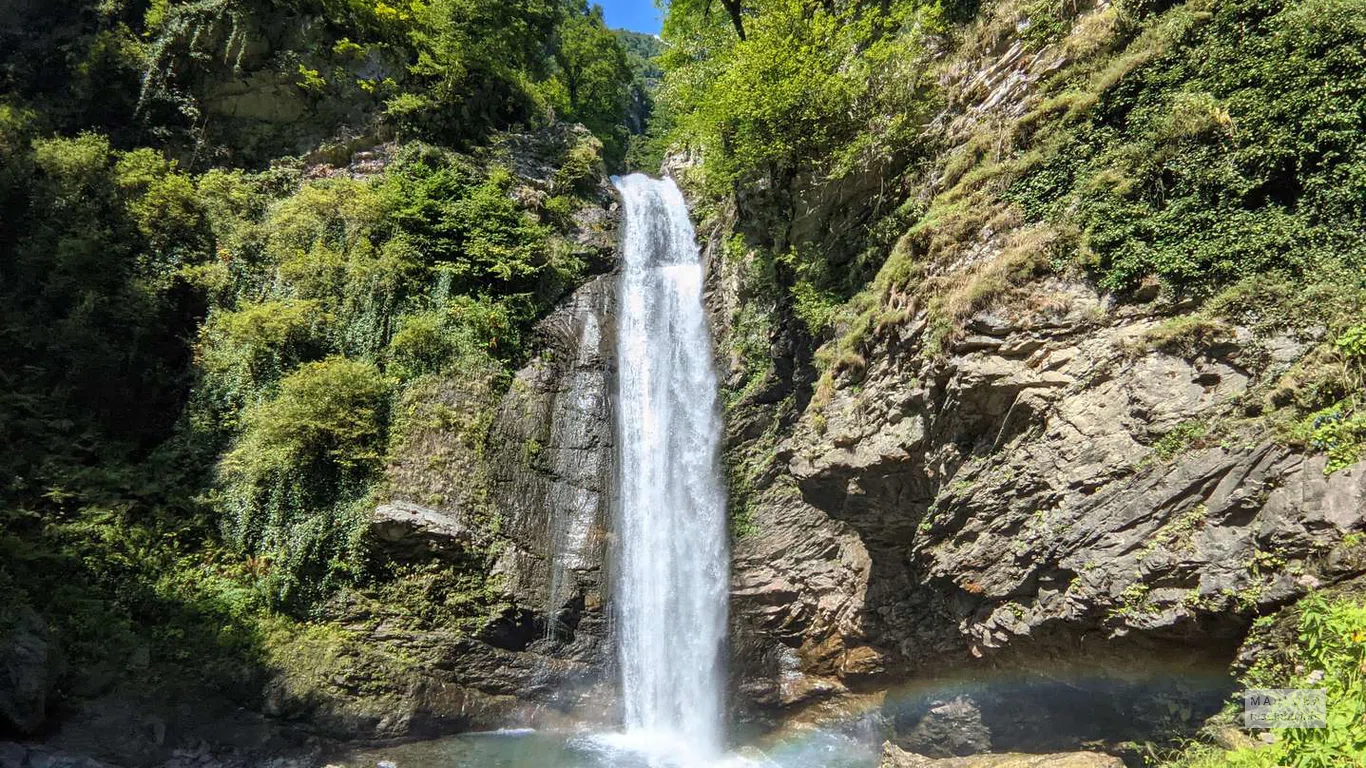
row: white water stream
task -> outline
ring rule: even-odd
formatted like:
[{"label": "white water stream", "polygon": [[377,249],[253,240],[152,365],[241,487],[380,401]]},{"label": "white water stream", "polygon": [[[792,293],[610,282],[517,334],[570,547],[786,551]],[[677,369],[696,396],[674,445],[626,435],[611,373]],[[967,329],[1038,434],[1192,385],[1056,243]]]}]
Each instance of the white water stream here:
[{"label": "white water stream", "polygon": [[626,740],[676,764],[704,763],[719,757],[723,748],[723,688],[721,654],[726,626],[728,570],[725,502],[718,457],[721,429],[711,345],[702,299],[703,270],[684,199],[674,182],[634,174],[613,180],[624,199],[625,220],[617,357],[619,382],[617,424],[620,451],[615,605]]}]

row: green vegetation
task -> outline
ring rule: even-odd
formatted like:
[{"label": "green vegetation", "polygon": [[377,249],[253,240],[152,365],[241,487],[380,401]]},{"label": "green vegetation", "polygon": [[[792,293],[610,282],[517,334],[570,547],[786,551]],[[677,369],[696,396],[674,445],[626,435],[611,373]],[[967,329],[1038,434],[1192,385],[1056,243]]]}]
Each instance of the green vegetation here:
[{"label": "green vegetation", "polygon": [[[512,4],[483,0],[349,0],[199,0],[110,1],[92,7],[70,0],[19,8],[0,35],[0,93],[6,103],[31,106],[46,130],[68,135],[89,128],[109,134],[116,147],[151,145],[171,152],[195,171],[220,160],[262,166],[273,157],[379,125],[446,146],[471,147],[512,124],[543,124],[549,118],[582,122],[600,135],[614,163],[624,155],[628,131],[623,118],[633,81],[625,49],[602,23],[601,13],[581,0],[521,0]],[[236,79],[250,83],[247,93],[229,84]]]},{"label": "green vegetation", "polygon": [[1280,653],[1263,655],[1264,661],[1248,673],[1245,683],[1256,688],[1323,688],[1327,696],[1327,728],[1275,729],[1275,743],[1227,750],[1204,744],[1193,744],[1160,762],[1171,768],[1271,768],[1275,766],[1294,766],[1298,768],[1330,768],[1361,764],[1366,758],[1366,647],[1366,607],[1355,597],[1331,599],[1313,594],[1297,605],[1298,625],[1294,643]]},{"label": "green vegetation", "polygon": [[[1021,146],[1033,154],[1006,194],[1032,217],[1053,218],[1064,212],[1085,231],[1085,244],[1102,286],[1121,290],[1134,287],[1143,277],[1154,274],[1178,289],[1207,293],[1243,276],[1278,270],[1300,275],[1330,263],[1360,269],[1365,251],[1357,224],[1366,212],[1348,180],[1360,173],[1361,135],[1348,128],[1366,107],[1366,91],[1351,73],[1366,70],[1366,58],[1354,43],[1366,32],[1366,19],[1358,4],[1333,0],[1294,2],[1242,0],[1230,3],[1185,3],[1155,18],[1133,10],[1121,22],[1141,31],[1103,69],[1067,71],[1050,86],[1055,98],[1042,107]],[[1107,68],[1118,66],[1126,70],[1118,81]]]},{"label": "green vegetation", "polygon": [[[3,424],[32,452],[9,455],[12,498],[82,498],[70,474],[97,451],[133,462],[163,435],[172,435],[175,450],[212,451],[226,443],[217,489],[203,501],[226,516],[229,539],[242,550],[269,557],[282,600],[304,584],[325,594],[335,574],[355,576],[358,512],[388,453],[390,403],[417,377],[457,367],[466,370],[521,363],[525,329],[584,274],[586,258],[555,229],[512,201],[513,178],[506,170],[418,143],[406,146],[386,173],[372,180],[328,179],[300,184],[297,172],[281,168],[255,175],[215,169],[194,180],[146,149],[119,154],[97,135],[41,140],[14,148],[16,168],[32,167],[27,186],[38,203],[20,223],[9,337],[23,342],[14,355],[51,368],[31,368],[25,381],[13,381],[12,413],[56,413],[51,419],[10,417]],[[195,306],[208,308],[193,354],[197,362],[188,422],[130,419],[123,404],[135,398],[173,412],[191,373],[167,379],[167,366],[188,364],[191,351],[175,335],[192,336]],[[569,147],[567,164],[595,152],[592,140]],[[24,332],[23,322],[58,323],[59,333]],[[88,234],[61,226],[72,219],[90,222]],[[63,450],[46,446],[85,433]]]},{"label": "green vegetation", "polygon": [[[398,625],[472,632],[502,607],[488,573],[500,521],[469,458],[481,455],[498,396],[529,355],[529,328],[593,269],[599,254],[568,237],[578,211],[594,202],[606,163],[619,164],[628,143],[633,60],[597,10],[575,0],[371,2],[225,0],[83,3],[61,1],[17,7],[0,35],[0,300],[0,473],[0,624],[32,609],[52,627],[64,664],[55,688],[74,697],[99,695],[137,657],[133,672],[157,683],[189,676],[254,701],[269,669],[309,666],[290,654],[358,653],[356,639],[336,628],[341,592]],[[375,556],[362,534],[374,503],[396,493],[431,500],[412,478],[412,454],[465,479],[459,499],[438,499],[488,536],[461,560],[402,567]],[[458,443],[448,455],[426,449],[442,441]]]},{"label": "green vegetation", "polygon": [[[1321,346],[1269,391],[1262,411],[1285,441],[1330,454],[1330,472],[1357,460],[1366,441],[1361,393],[1360,307],[1366,292],[1366,204],[1359,192],[1366,146],[1358,127],[1366,110],[1366,9],[1351,0],[1248,0],[1163,3],[1125,0],[1091,11],[1075,4],[1010,0],[973,4],[915,2],[824,4],[755,0],[739,3],[740,20],[691,2],[674,4],[665,26],[664,81],[653,133],[698,151],[704,162],[687,177],[703,198],[702,211],[740,207],[745,243],[726,253],[767,252],[773,267],[773,311],[798,317],[819,345],[814,408],[860,376],[871,344],[923,312],[928,322],[921,341],[931,353],[943,352],[972,314],[998,304],[1047,311],[1048,299],[1031,286],[1050,274],[1083,279],[1123,300],[1192,302],[1203,309],[1179,314],[1136,341],[1136,348],[1193,356],[1224,340],[1233,322],[1270,334],[1327,329]],[[1022,31],[1027,48],[1066,56],[1028,90],[1036,95],[1019,118],[990,113],[952,117],[989,95],[962,73],[980,71]],[[758,329],[761,318],[738,318]]]},{"label": "green vegetation", "polygon": [[746,38],[739,40],[727,22],[693,4],[680,4],[671,9],[663,35],[671,45],[661,59],[666,73],[663,93],[678,137],[707,146],[707,182],[722,189],[764,172],[780,178],[829,155],[833,160],[820,170],[834,174],[872,163],[884,168],[912,140],[929,108],[921,92],[927,85],[925,40],[941,28],[939,6],[905,1],[873,5],[818,6],[786,0],[771,0],[756,6],[745,26]]},{"label": "green vegetation", "polygon": [[[492,541],[501,524],[478,467],[498,397],[528,355],[531,326],[591,271],[601,267],[569,234],[607,168],[656,165],[670,146],[701,161],[682,173],[711,229],[727,239],[721,267],[739,288],[728,340],[736,374],[726,407],[759,427],[729,453],[735,536],[753,532],[752,500],[767,492],[783,429],[863,374],[872,346],[894,329],[935,355],[949,350],[972,314],[1007,303],[1047,313],[1036,285],[1045,275],[1084,280],[1119,299],[1181,310],[1135,341],[1135,351],[1197,356],[1225,339],[1233,324],[1302,341],[1308,351],[1238,404],[1287,442],[1325,454],[1330,473],[1366,456],[1366,46],[1366,6],[1356,0],[1115,0],[1104,7],[1039,0],[823,2],[800,0],[678,0],[670,5],[663,40],[606,30],[600,10],[580,0],[158,0],[22,3],[0,38],[0,431],[0,622],[33,608],[55,627],[72,676],[150,647],[162,674],[198,673],[246,691],[269,664],[298,668],[300,685],[321,684],[324,669],[368,651],[332,623],[340,592],[409,626],[473,629],[500,605],[487,572],[496,544],[462,562],[398,567],[372,557],[362,536],[367,511],[397,487],[461,510]],[[1333,686],[1334,717],[1359,723],[1361,617],[1347,603],[1306,603],[1298,658]],[[1270,748],[1199,759],[1324,766],[1362,749],[1359,727],[1286,735]],[[1057,56],[1016,109],[976,109],[994,95],[973,79],[1018,37],[1029,52]],[[1168,462],[1211,440],[1211,422],[1186,422],[1154,441],[1153,459]],[[1180,550],[1205,524],[1200,506],[1165,530],[1158,543]],[[465,481],[457,492],[420,485],[410,455]],[[1144,587],[1130,587],[1117,611],[1128,618],[1153,610]],[[774,362],[780,335],[810,359]],[[427,452],[437,435],[454,435],[459,450]],[[384,657],[377,666],[402,676],[408,660]],[[767,416],[743,410],[779,391]],[[544,448],[530,440],[522,457],[533,462]],[[1284,567],[1269,554],[1252,568]]]},{"label": "green vegetation", "polygon": [[1366,452],[1366,401],[1363,397],[1366,369],[1366,325],[1356,325],[1345,330],[1334,340],[1333,351],[1341,365],[1341,373],[1335,378],[1346,393],[1337,403],[1305,417],[1295,428],[1296,436],[1312,448],[1324,452],[1329,458],[1324,470],[1329,473],[1356,463]]},{"label": "green vegetation", "polygon": [[1153,457],[1162,462],[1169,462],[1184,452],[1196,446],[1206,439],[1210,431],[1210,424],[1204,421],[1195,420],[1179,423],[1160,437],[1152,446]]}]

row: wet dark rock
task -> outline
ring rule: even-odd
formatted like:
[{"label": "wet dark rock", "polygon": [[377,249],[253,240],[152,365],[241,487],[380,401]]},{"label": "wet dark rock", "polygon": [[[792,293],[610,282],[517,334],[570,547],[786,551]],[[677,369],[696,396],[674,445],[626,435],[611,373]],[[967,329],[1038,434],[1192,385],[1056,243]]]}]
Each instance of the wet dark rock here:
[{"label": "wet dark rock", "polygon": [[25,764],[26,768],[112,768],[108,764],[84,755],[78,755],[40,748],[32,750],[28,753]]},{"label": "wet dark rock", "polygon": [[0,742],[0,768],[23,768],[28,751],[26,748],[19,744],[11,742]]},{"label": "wet dark rock", "polygon": [[492,426],[490,465],[494,503],[503,512],[508,543],[498,568],[518,606],[535,613],[557,656],[603,662],[605,621],[602,611],[607,587],[603,567],[610,523],[610,489],[615,437],[610,405],[613,382],[615,275],[603,275],[587,283],[537,328],[545,353],[517,374]]},{"label": "wet dark rock", "polygon": [[898,744],[912,752],[930,757],[947,757],[969,755],[991,751],[991,735],[983,721],[982,712],[969,696],[960,695],[950,699],[931,702],[928,708],[912,726],[898,729]]}]

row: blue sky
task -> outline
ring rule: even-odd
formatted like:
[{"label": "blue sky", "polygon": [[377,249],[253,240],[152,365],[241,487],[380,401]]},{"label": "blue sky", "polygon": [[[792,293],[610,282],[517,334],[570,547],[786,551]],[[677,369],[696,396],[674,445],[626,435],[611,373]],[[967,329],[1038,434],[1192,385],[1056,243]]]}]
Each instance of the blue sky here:
[{"label": "blue sky", "polygon": [[658,34],[661,26],[660,12],[653,0],[590,0],[594,3],[603,6],[606,25],[612,28],[623,28],[639,32]]}]

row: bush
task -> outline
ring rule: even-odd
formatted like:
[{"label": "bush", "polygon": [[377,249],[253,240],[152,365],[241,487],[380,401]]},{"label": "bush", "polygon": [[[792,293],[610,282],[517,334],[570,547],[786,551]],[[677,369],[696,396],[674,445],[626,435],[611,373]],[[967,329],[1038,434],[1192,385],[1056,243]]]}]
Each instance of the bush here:
[{"label": "bush", "polygon": [[768,3],[745,22],[746,38],[739,41],[720,14],[707,14],[701,4],[672,6],[663,35],[670,45],[661,59],[666,73],[663,92],[678,138],[705,146],[706,179],[722,192],[744,179],[774,173],[780,176],[809,164],[824,171],[847,171],[856,163],[869,167],[913,145],[929,109],[925,40],[942,27],[937,5],[902,0],[881,5],[878,10],[859,4],[826,7],[790,0]]},{"label": "bush", "polygon": [[214,386],[221,390],[239,406],[246,400],[255,396],[301,362],[318,355],[325,347],[324,334],[331,319],[317,300],[301,299],[242,303],[236,310],[221,310],[212,314],[205,325],[200,345],[201,368]]},{"label": "bush", "polygon": [[1276,729],[1277,742],[1269,745],[1225,751],[1202,745],[1193,745],[1163,764],[1183,768],[1278,768],[1285,765],[1300,768],[1334,768],[1361,764],[1366,758],[1366,649],[1366,605],[1353,598],[1330,600],[1314,593],[1300,602],[1296,645],[1290,651],[1290,668],[1270,676],[1253,673],[1249,684],[1259,687],[1324,688],[1327,698],[1327,728]]},{"label": "bush", "polygon": [[358,530],[366,518],[366,491],[381,469],[385,446],[389,384],[373,364],[335,357],[304,365],[281,380],[277,396],[249,408],[243,417],[243,430],[221,464],[222,499],[231,517],[225,522],[231,540],[244,551],[260,553],[277,561],[276,594],[284,603],[332,589],[340,579],[352,577],[358,565]]},{"label": "bush", "polygon": [[1358,232],[1366,213],[1366,201],[1347,180],[1365,174],[1366,138],[1348,129],[1366,108],[1366,57],[1352,33],[1366,28],[1366,7],[1341,0],[1240,0],[1215,4],[1207,17],[1191,17],[1188,9],[1179,6],[1148,26],[1152,31],[1178,23],[1185,31],[1156,44],[1154,35],[1138,36],[1114,61],[1128,61],[1123,79],[1097,78],[1089,84],[1093,98],[1083,103],[1083,121],[1032,131],[1045,160],[1021,175],[1007,195],[1033,216],[1062,217],[1082,225],[1103,286],[1127,291],[1151,274],[1180,289],[1209,294],[1244,277],[1278,269],[1305,276],[1332,263],[1366,266],[1366,247]]}]

